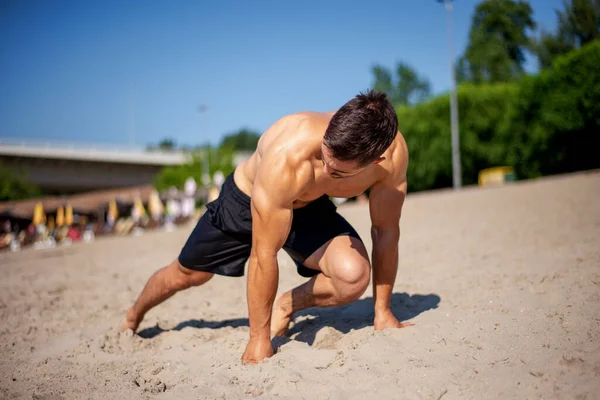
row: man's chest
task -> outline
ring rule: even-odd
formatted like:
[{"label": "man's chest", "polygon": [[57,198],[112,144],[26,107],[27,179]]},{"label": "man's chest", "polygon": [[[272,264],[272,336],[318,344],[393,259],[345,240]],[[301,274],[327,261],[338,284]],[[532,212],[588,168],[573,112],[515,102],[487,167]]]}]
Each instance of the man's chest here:
[{"label": "man's chest", "polygon": [[352,177],[341,179],[326,178],[319,180],[300,196],[294,204],[303,204],[308,203],[324,195],[327,195],[333,197],[348,198],[357,196],[365,192],[375,181],[375,176],[369,173],[365,173]]}]

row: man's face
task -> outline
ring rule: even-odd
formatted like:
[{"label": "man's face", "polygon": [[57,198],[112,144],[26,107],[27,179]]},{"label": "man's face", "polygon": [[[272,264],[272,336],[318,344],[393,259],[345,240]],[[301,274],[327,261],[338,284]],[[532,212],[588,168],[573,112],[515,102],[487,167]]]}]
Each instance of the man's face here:
[{"label": "man's face", "polygon": [[343,161],[337,160],[333,158],[330,151],[325,144],[322,143],[321,147],[321,151],[323,167],[324,172],[330,176],[335,179],[341,179],[351,177],[356,175],[361,172],[365,168],[359,168],[356,162],[350,161]]}]

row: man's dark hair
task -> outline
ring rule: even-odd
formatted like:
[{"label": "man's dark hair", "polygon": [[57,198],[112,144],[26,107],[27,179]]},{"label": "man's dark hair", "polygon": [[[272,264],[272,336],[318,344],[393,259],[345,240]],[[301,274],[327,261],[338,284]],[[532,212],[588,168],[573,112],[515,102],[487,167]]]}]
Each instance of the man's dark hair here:
[{"label": "man's dark hair", "polygon": [[324,138],[325,144],[331,151],[333,157],[341,161],[356,161],[361,168],[378,159],[387,149],[391,145],[397,134],[398,128],[397,116],[393,106],[384,92],[369,91],[360,93],[341,107],[333,116],[326,130]]}]

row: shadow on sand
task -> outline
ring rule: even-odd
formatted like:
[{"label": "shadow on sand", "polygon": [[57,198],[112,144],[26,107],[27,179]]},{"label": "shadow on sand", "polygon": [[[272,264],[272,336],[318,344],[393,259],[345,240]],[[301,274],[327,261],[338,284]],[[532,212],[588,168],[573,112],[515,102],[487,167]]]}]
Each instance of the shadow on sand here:
[{"label": "shadow on sand", "polygon": [[233,319],[220,321],[207,321],[194,319],[182,322],[172,329],[163,329],[157,326],[146,328],[138,332],[138,336],[139,336],[145,339],[153,338],[164,332],[171,331],[179,331],[187,327],[190,327],[198,329],[218,329],[226,327],[231,327],[235,328],[249,325],[249,322],[247,318],[237,318]]},{"label": "shadow on sand", "polygon": [[[313,308],[304,310],[295,314],[294,318],[296,321],[300,317],[309,317],[296,323],[290,330],[288,336],[294,336],[294,340],[305,342],[309,345],[313,344],[317,332],[324,327],[331,327],[342,333],[347,333],[351,331],[373,325],[374,312],[373,307],[373,297],[368,297],[343,306],[328,308]],[[441,298],[435,294],[422,295],[418,294],[412,295],[405,293],[393,293],[392,298],[392,311],[400,322],[409,320],[428,310],[437,308]],[[179,331],[184,328],[189,327],[200,329],[218,329],[226,327],[236,327],[248,326],[248,318],[239,318],[221,321],[206,321],[194,319],[182,322],[170,330]],[[144,339],[152,338],[168,330],[156,326],[142,330],[137,334]],[[290,338],[275,338],[274,345],[278,347],[288,341]]]},{"label": "shadow on sand", "polygon": [[[289,331],[288,336],[293,336],[295,340],[312,345],[315,339],[316,333],[324,327],[331,327],[344,334],[362,328],[373,325],[374,314],[372,297],[368,297],[343,306],[332,308],[309,309],[298,312],[294,317],[295,320],[304,315],[309,317],[296,323]],[[407,321],[426,311],[437,308],[441,298],[435,294],[422,295],[418,294],[412,295],[405,293],[392,293],[392,311],[400,322]]]}]

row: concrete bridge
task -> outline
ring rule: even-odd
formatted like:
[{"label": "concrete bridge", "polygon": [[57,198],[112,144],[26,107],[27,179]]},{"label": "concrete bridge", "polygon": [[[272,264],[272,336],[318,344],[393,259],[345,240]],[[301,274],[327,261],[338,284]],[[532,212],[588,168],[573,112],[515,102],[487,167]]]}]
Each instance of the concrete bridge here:
[{"label": "concrete bridge", "polygon": [[152,183],[157,172],[163,167],[183,164],[188,160],[188,156],[181,152],[148,151],[139,148],[114,146],[101,144],[48,141],[21,141],[17,139],[0,139],[0,163],[9,168],[25,173],[30,183],[34,184],[47,193],[74,193],[92,190],[136,186]]}]

